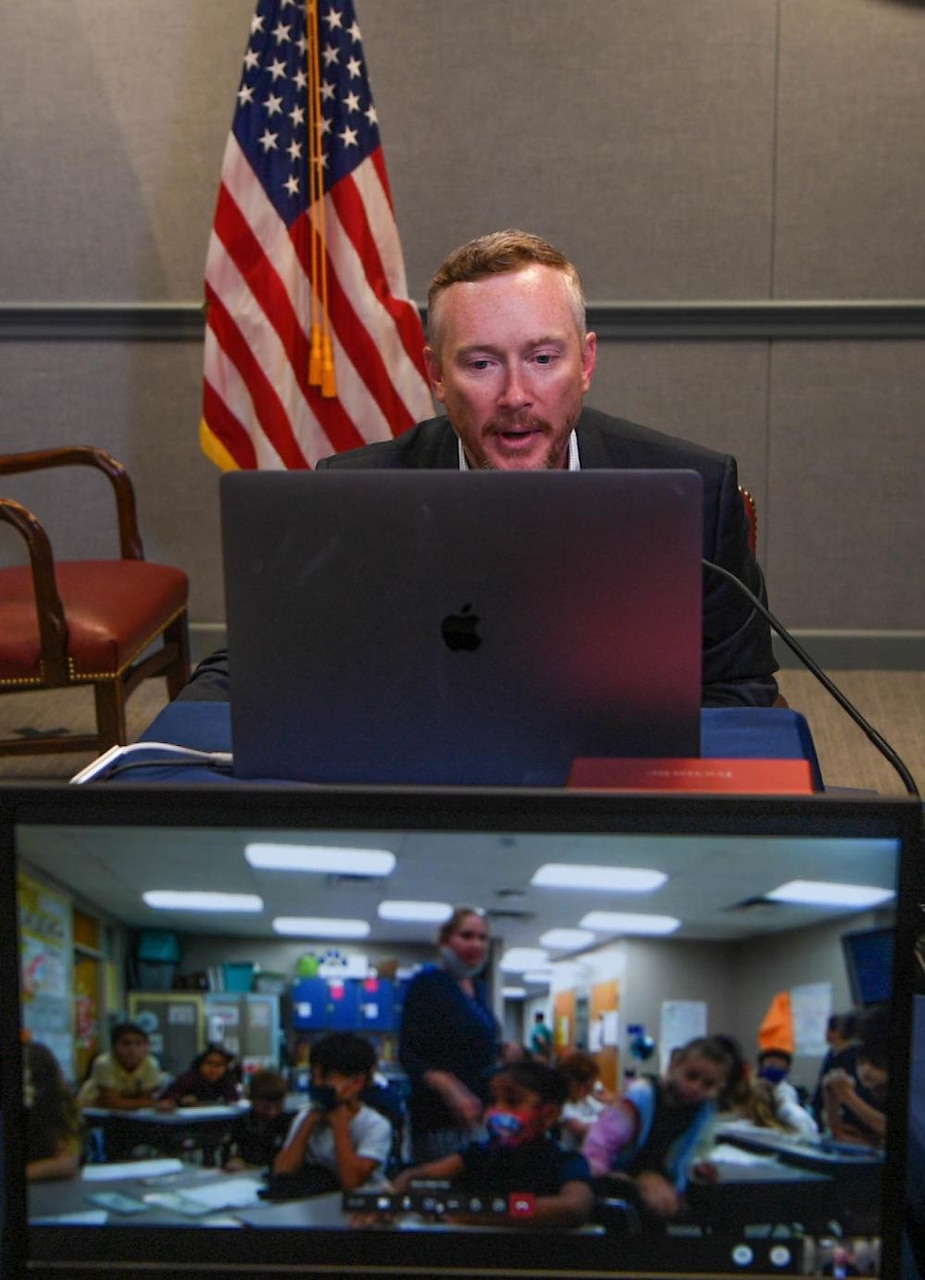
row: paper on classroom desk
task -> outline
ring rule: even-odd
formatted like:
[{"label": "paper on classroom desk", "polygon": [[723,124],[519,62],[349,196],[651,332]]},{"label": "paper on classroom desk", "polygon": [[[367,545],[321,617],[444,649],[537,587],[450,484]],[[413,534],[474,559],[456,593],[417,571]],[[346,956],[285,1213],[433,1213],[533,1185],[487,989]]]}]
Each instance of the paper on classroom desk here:
[{"label": "paper on classroom desk", "polygon": [[226,1103],[203,1105],[198,1105],[191,1107],[180,1107],[171,1115],[185,1119],[196,1118],[209,1118],[213,1117],[224,1118],[228,1115],[229,1110],[237,1108],[245,1110],[249,1108],[249,1104],[245,1101],[242,1109],[241,1103],[236,1101]]},{"label": "paper on classroom desk", "polygon": [[709,1161],[750,1166],[769,1163],[769,1157],[744,1150],[727,1143],[719,1143],[712,1150],[707,1157]]},{"label": "paper on classroom desk", "polygon": [[46,1215],[39,1217],[30,1217],[29,1226],[54,1225],[71,1225],[102,1226],[107,1224],[108,1214],[104,1209],[87,1210],[70,1212],[57,1215]]},{"label": "paper on classroom desk", "polygon": [[261,1179],[246,1178],[228,1178],[202,1186],[183,1188],[182,1193],[184,1198],[215,1209],[249,1207],[261,1203],[258,1193],[265,1185]]},{"label": "paper on classroom desk", "polygon": [[179,1172],[184,1169],[183,1162],[176,1158],[160,1158],[119,1163],[86,1165],[82,1171],[82,1180],[90,1182],[162,1176]]}]

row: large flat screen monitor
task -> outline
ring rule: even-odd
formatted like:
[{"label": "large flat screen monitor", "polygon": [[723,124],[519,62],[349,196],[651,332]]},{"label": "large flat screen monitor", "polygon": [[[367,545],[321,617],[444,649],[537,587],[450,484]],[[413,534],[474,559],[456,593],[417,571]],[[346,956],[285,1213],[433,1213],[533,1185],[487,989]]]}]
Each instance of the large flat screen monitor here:
[{"label": "large flat screen monitor", "polygon": [[[848,1267],[894,1279],[900,1272],[914,943],[918,929],[920,808],[910,800],[620,796],[544,792],[99,786],[0,790],[0,991],[5,1276],[279,1275],[730,1276],[826,1275]],[[283,1071],[293,1112],[331,1100],[308,1094],[305,1058],[324,1037],[348,1033],[373,1046],[377,1089],[363,1098],[392,1129],[370,1187],[344,1197],[336,1185],[268,1178],[262,1164],[226,1172],[243,1106],[124,1110],[91,1103],[83,1113],[79,1169],[66,1177],[34,1177],[37,1078],[23,1079],[23,1059],[36,1044],[51,1052],[71,1090],[92,1075],[114,1022],[139,1025],[163,1070],[179,1076],[208,1041],[219,1042],[244,1073]],[[540,1023],[549,1028],[557,1064],[578,1051],[597,1073],[596,1102],[614,1108],[613,1166],[595,1178],[576,1225],[544,1225],[541,1209],[559,1183],[583,1180],[581,1163],[543,1146],[552,1185],[495,1139],[462,1162],[468,1176],[388,1184],[412,1164],[412,1120],[435,1079],[410,1033],[439,1042],[456,1017],[446,999],[465,999],[466,974],[440,971],[436,932],[452,906],[473,906],[491,939],[487,965],[477,979],[497,1028],[498,1062],[542,1052]],[[843,951],[845,935],[889,929],[894,949],[886,1035],[872,1046],[871,1111],[850,1136],[792,1130],[742,1111],[742,1091],[717,1088],[717,1058],[702,1054],[704,1038],[724,1037],[720,1074],[728,1086],[731,1038],[754,1072],[759,1044],[790,1053],[790,1100],[812,1097],[824,1053],[827,1016],[855,1008]],[[573,1142],[555,1107],[541,1112],[551,1143]],[[651,1174],[667,1173],[670,1207],[654,1213]],[[236,894],[212,905],[150,894]],[[424,1003],[413,985],[423,971],[440,974]],[[464,1073],[469,1045],[463,1033],[449,1049]],[[510,1103],[501,1089],[498,1109],[523,1113],[524,1095]],[[520,1178],[498,1191],[501,1167]]]}]

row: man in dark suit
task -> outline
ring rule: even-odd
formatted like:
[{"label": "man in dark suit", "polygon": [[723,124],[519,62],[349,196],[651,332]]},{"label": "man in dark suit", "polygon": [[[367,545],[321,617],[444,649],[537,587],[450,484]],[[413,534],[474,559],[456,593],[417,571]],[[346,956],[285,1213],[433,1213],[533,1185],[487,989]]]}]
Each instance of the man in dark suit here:
[{"label": "man in dark suit", "polygon": [[[503,231],[478,238],[454,251],[435,274],[428,295],[428,344],[423,354],[435,395],[447,414],[421,423],[397,438],[322,460],[317,468],[536,469],[694,469],[702,475],[704,490],[703,558],[726,569],[763,600],[763,577],[748,547],[746,518],[738,489],[735,459],[583,406],[596,364],[596,335],[586,330],[584,297],[578,272],[560,251],[538,237],[519,231]],[[704,583],[702,702],[706,705],[771,705],[777,696],[769,627],[743,594],[719,574],[706,569]],[[202,663],[181,697],[228,697],[227,659],[223,651]]]}]

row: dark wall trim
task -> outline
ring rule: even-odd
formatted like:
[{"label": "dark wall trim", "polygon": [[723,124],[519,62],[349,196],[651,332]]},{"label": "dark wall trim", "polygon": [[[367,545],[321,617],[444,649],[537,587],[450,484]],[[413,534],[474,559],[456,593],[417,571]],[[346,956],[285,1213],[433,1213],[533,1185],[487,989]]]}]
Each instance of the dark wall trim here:
[{"label": "dark wall trim", "polygon": [[168,304],[164,303],[0,303],[0,341],[28,340],[40,342],[65,340],[96,341],[115,340],[202,341],[205,313],[201,305],[193,303]]},{"label": "dark wall trim", "polygon": [[740,340],[913,339],[925,339],[925,301],[867,301],[744,302],[701,302],[588,304],[588,326],[603,340]]},{"label": "dark wall trim", "polygon": [[[826,671],[872,670],[925,671],[925,632],[858,632],[836,631],[799,631],[792,634],[812,659]],[[802,663],[775,634],[772,638],[775,655],[782,668],[802,669]]]},{"label": "dark wall trim", "polygon": [[[589,303],[588,324],[602,340],[676,341],[787,340],[920,340],[925,338],[925,301],[780,301],[776,302],[637,302]],[[201,341],[204,318],[202,305],[195,303],[0,303],[0,341],[139,341]]]}]

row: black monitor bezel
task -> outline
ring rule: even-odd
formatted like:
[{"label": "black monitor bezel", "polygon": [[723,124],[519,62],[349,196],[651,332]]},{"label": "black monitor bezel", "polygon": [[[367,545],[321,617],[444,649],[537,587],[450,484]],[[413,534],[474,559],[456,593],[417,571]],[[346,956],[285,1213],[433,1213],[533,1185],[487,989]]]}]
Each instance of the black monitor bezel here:
[{"label": "black monitor bezel", "polygon": [[[681,833],[868,836],[898,838],[902,843],[894,957],[894,1030],[888,1122],[891,1134],[883,1211],[883,1275],[898,1274],[903,1197],[895,1193],[904,1172],[914,942],[921,891],[922,807],[913,799],[857,797],[741,797],[590,794],[555,790],[322,788],[306,786],[196,785],[165,787],[96,784],[79,788],[37,785],[0,788],[0,937],[17,940],[14,829],[21,823],[302,827],[498,831]],[[602,1269],[600,1264],[577,1267],[573,1243],[549,1234],[491,1237],[489,1260],[484,1237],[453,1235],[452,1259],[447,1258],[446,1237],[415,1233],[389,1233],[387,1248],[376,1261],[367,1257],[373,1237],[364,1232],[312,1231],[309,1259],[303,1232],[235,1232],[234,1256],[221,1259],[222,1270],[243,1277],[325,1275],[554,1275],[679,1277],[677,1272]],[[163,1271],[183,1275],[215,1266],[215,1232],[193,1227],[105,1227],[105,1252],[99,1249],[100,1232],[81,1229],[27,1227],[25,1183],[21,1176],[6,1179],[3,1275],[54,1276],[88,1274],[104,1267],[107,1277],[131,1280]],[[18,995],[0,1002],[0,1098],[20,1097],[18,945],[0,946],[0,990]],[[24,1154],[10,1106],[3,1105],[3,1141],[8,1169],[22,1170]]]}]

